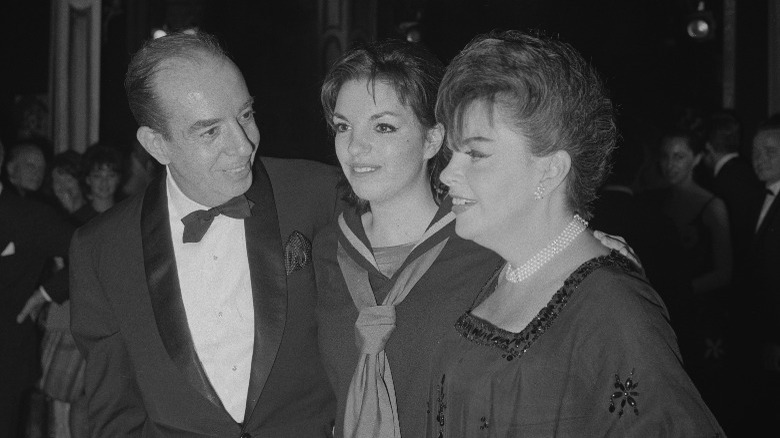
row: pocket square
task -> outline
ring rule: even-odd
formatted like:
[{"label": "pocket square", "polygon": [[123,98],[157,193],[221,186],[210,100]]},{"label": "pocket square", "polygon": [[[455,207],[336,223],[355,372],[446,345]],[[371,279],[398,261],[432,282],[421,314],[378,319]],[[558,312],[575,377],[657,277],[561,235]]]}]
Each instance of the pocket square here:
[{"label": "pocket square", "polygon": [[298,231],[293,231],[288,238],[284,248],[286,273],[288,276],[294,272],[303,268],[311,263],[311,252],[312,248],[311,243],[303,234]]},{"label": "pocket square", "polygon": [[3,250],[0,254],[2,257],[14,255],[15,253],[15,245],[13,241],[12,241],[8,243],[8,244]]}]

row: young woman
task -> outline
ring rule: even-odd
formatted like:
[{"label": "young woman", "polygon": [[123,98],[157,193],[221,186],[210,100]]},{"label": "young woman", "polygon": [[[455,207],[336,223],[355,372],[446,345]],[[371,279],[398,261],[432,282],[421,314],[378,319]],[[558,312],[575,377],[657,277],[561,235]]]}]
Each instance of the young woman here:
[{"label": "young woman", "polygon": [[483,283],[501,260],[496,254],[454,236],[454,218],[448,202],[438,205],[444,194],[437,177],[445,161],[444,132],[434,115],[436,93],[444,68],[438,60],[416,44],[388,40],[356,49],[345,54],[332,68],[322,87],[322,104],[335,138],[335,150],[345,176],[348,205],[338,221],[315,237],[313,253],[319,295],[318,312],[320,350],[338,402],[335,436],[422,436],[425,428],[428,374],[432,352],[444,332],[451,327],[459,313],[473,300],[473,291]]},{"label": "young woman", "polygon": [[337,398],[336,437],[423,437],[428,409],[428,383],[433,351],[502,260],[493,252],[455,236],[452,206],[438,177],[449,153],[442,145],[445,134],[434,113],[437,91],[444,69],[439,61],[417,44],[387,40],[354,49],[343,55],[329,71],[320,96],[326,117],[334,135],[335,149],[345,177],[346,198],[349,204],[337,221],[316,236],[312,248],[317,279],[319,344],[325,366]]},{"label": "young woman", "polygon": [[476,38],[449,65],[440,89],[436,118],[448,128],[448,143],[455,153],[440,178],[448,187],[456,218],[456,233],[500,254],[506,261],[494,274],[439,346],[430,384],[428,437],[600,436],[715,436],[722,431],[682,368],[675,339],[664,304],[646,280],[627,259],[604,248],[587,228],[589,206],[608,169],[608,158],[616,142],[612,106],[596,73],[571,46],[556,40],[511,31]]}]

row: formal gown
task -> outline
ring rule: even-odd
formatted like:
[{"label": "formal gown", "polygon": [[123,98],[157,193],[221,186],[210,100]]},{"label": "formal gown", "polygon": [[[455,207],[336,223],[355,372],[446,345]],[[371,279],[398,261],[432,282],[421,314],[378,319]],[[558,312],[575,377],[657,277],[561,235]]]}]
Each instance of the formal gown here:
[{"label": "formal gown", "polygon": [[[702,437],[724,436],[723,432],[683,369],[674,334],[668,323],[666,309],[659,297],[627,259],[614,252],[586,262],[573,272],[531,323],[518,334],[506,331],[468,312],[463,314],[441,344],[430,381],[427,437],[645,437],[649,436]],[[476,305],[496,288],[500,269],[480,292]]]}]

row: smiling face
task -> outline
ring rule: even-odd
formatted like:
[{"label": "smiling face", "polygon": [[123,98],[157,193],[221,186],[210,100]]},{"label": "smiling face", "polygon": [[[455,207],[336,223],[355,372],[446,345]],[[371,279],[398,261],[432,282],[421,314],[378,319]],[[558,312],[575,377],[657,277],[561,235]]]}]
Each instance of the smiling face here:
[{"label": "smiling face", "polygon": [[764,183],[771,184],[780,181],[780,130],[766,130],[758,133],[755,138],[753,144],[753,155],[752,153],[753,166],[757,176]]},{"label": "smiling face", "polygon": [[427,160],[435,155],[441,144],[441,137],[421,125],[411,108],[401,104],[394,89],[385,82],[377,81],[372,84],[365,80],[351,80],[344,83],[340,89],[334,110],[333,123],[335,134],[335,148],[340,164],[355,194],[375,207],[380,203],[396,201],[408,195],[423,193],[430,195],[426,169]]},{"label": "smiling face", "polygon": [[534,199],[534,191],[544,174],[540,159],[531,154],[528,139],[513,128],[505,121],[500,108],[496,106],[491,120],[489,108],[485,103],[479,101],[469,105],[463,113],[462,140],[456,147],[452,159],[441,175],[441,181],[450,187],[449,193],[453,200],[453,210],[456,214],[456,233],[463,238],[472,240],[490,249],[496,249],[509,236],[516,234],[518,225],[527,223],[526,219],[543,204]]},{"label": "smiling face", "polygon": [[99,165],[92,169],[86,177],[85,182],[90,189],[90,194],[93,199],[98,199],[113,200],[120,178],[119,174],[108,165]]},{"label": "smiling face", "polygon": [[699,162],[701,158],[701,154],[695,154],[688,144],[686,139],[682,137],[669,137],[663,139],[660,162],[662,173],[667,182],[673,185],[677,185],[692,179],[693,170]]},{"label": "smiling face", "polygon": [[199,61],[169,60],[155,77],[155,87],[167,116],[168,138],[146,127],[139,128],[138,139],[151,154],[163,164],[167,165],[172,177],[184,194],[194,201],[206,206],[216,206],[246,192],[252,183],[251,165],[259,142],[259,132],[254,119],[252,107],[253,100],[249,94],[243,78],[237,67],[227,59],[204,55]]},{"label": "smiling face", "polygon": [[59,168],[54,168],[51,174],[52,180],[52,188],[55,195],[64,206],[69,204],[72,200],[76,199],[80,201],[82,198],[82,194],[80,184],[76,177],[65,171]]}]

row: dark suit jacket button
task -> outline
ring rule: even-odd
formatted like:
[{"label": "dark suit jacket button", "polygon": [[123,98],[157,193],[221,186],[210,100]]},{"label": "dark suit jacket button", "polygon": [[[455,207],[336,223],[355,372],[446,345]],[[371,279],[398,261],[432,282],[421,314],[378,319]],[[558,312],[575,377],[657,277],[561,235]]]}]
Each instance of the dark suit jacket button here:
[{"label": "dark suit jacket button", "polygon": [[250,434],[246,432],[245,432],[240,435],[240,438],[252,438],[251,434]]}]

